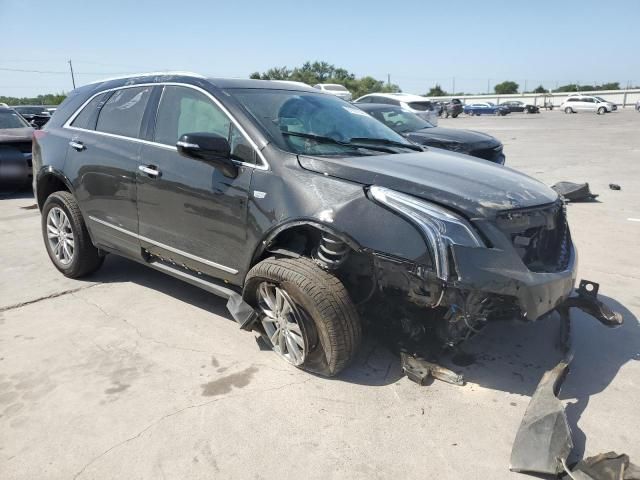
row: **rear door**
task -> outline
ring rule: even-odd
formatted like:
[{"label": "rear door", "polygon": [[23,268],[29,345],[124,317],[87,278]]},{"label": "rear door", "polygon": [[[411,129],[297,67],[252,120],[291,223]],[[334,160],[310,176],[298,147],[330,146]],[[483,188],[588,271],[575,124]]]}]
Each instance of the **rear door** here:
[{"label": "rear door", "polygon": [[[246,256],[247,205],[252,173],[256,163],[256,153],[247,140],[217,103],[205,93],[187,86],[168,85],[164,87],[157,111],[155,126],[147,144],[142,149],[142,163],[147,171],[137,171],[137,198],[141,246],[152,254],[200,272],[238,284],[237,273]],[[232,156],[239,168],[237,178],[227,178],[213,163],[180,156],[175,145],[181,134],[207,131],[226,137],[230,140]]]},{"label": "rear door", "polygon": [[74,130],[67,157],[65,168],[74,172],[77,182],[75,194],[95,243],[102,246],[120,251],[125,254],[140,256],[140,247],[137,238],[138,226],[136,186],[136,174],[140,161],[141,148],[140,135],[146,107],[151,97],[153,86],[124,88],[95,97],[71,123],[70,128]]}]

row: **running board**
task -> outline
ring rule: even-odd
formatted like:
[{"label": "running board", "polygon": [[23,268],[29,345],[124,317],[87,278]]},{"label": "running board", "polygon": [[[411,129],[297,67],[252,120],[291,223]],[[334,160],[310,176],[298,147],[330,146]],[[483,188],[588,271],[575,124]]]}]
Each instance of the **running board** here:
[{"label": "running board", "polygon": [[157,260],[153,260],[146,263],[155,269],[163,272],[207,291],[223,298],[229,299],[233,295],[237,295],[237,292],[227,287],[194,275],[177,266],[173,266],[164,262]]},{"label": "running board", "polygon": [[152,260],[146,263],[153,268],[223,298],[228,300],[226,305],[228,310],[239,325],[241,329],[251,331],[258,317],[253,308],[247,304],[239,293],[232,289],[192,274],[180,268],[159,260]]}]

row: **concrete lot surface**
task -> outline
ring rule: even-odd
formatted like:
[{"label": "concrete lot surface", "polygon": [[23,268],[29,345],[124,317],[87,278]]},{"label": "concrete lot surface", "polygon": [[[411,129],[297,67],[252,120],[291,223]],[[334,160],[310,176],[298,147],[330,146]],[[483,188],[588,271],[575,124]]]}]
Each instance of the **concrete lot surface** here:
[{"label": "concrete lot surface", "polygon": [[[336,379],[317,378],[288,366],[270,352],[259,349],[252,334],[240,331],[225,309],[223,300],[129,261],[109,255],[102,270],[84,281],[64,279],[48,260],[41,237],[38,212],[29,193],[0,198],[0,479],[196,479],[200,478],[495,479],[525,478],[508,470],[511,445],[531,395],[543,373],[562,357],[554,345],[558,324],[556,317],[533,324],[503,323],[490,326],[466,346],[478,356],[474,365],[457,369],[466,375],[467,385],[459,388],[438,381],[421,388],[401,375],[398,360],[372,339],[367,339],[354,365]],[[573,329],[576,357],[560,397],[565,400],[576,446],[573,458],[614,450],[640,463],[640,361],[640,266],[640,221],[640,196],[640,115],[629,110],[603,116],[554,112],[441,120],[440,126],[475,129],[495,135],[504,142],[508,164],[548,183],[564,180],[589,182],[599,202],[569,205],[569,217],[580,258],[580,277],[600,282],[602,299],[625,315],[625,326],[611,331],[584,315],[574,315]],[[610,191],[608,183],[620,183],[622,191]]]}]

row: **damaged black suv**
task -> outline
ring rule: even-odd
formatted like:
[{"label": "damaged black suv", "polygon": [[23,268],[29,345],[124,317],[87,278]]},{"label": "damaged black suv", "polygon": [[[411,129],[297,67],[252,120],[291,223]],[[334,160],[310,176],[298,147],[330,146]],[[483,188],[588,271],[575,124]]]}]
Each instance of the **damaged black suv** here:
[{"label": "damaged black suv", "polygon": [[498,315],[510,314],[532,321],[557,307],[570,295],[575,281],[576,259],[563,204],[554,190],[521,173],[465,155],[418,147],[346,101],[296,84],[273,81],[207,79],[190,73],[142,75],[90,84],[73,91],[46,126],[35,135],[33,153],[34,189],[41,212],[44,243],[52,262],[65,276],[77,278],[97,270],[107,253],[116,253],[228,298],[229,310],[244,329],[259,331],[277,353],[294,366],[331,376],[345,367],[356,353],[362,333],[361,318],[370,326],[403,322],[429,331],[443,345],[456,345]]}]

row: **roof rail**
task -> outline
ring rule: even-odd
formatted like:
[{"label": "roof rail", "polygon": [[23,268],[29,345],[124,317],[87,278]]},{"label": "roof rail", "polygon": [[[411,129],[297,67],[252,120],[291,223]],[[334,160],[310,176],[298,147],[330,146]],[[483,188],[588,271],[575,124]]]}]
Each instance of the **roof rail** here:
[{"label": "roof rail", "polygon": [[168,71],[149,72],[139,73],[135,73],[102,79],[87,83],[84,85],[89,85],[93,84],[102,83],[109,81],[130,78],[144,77],[148,76],[171,75],[177,75],[186,76],[204,79],[206,77],[200,74],[192,72],[182,71]]}]

